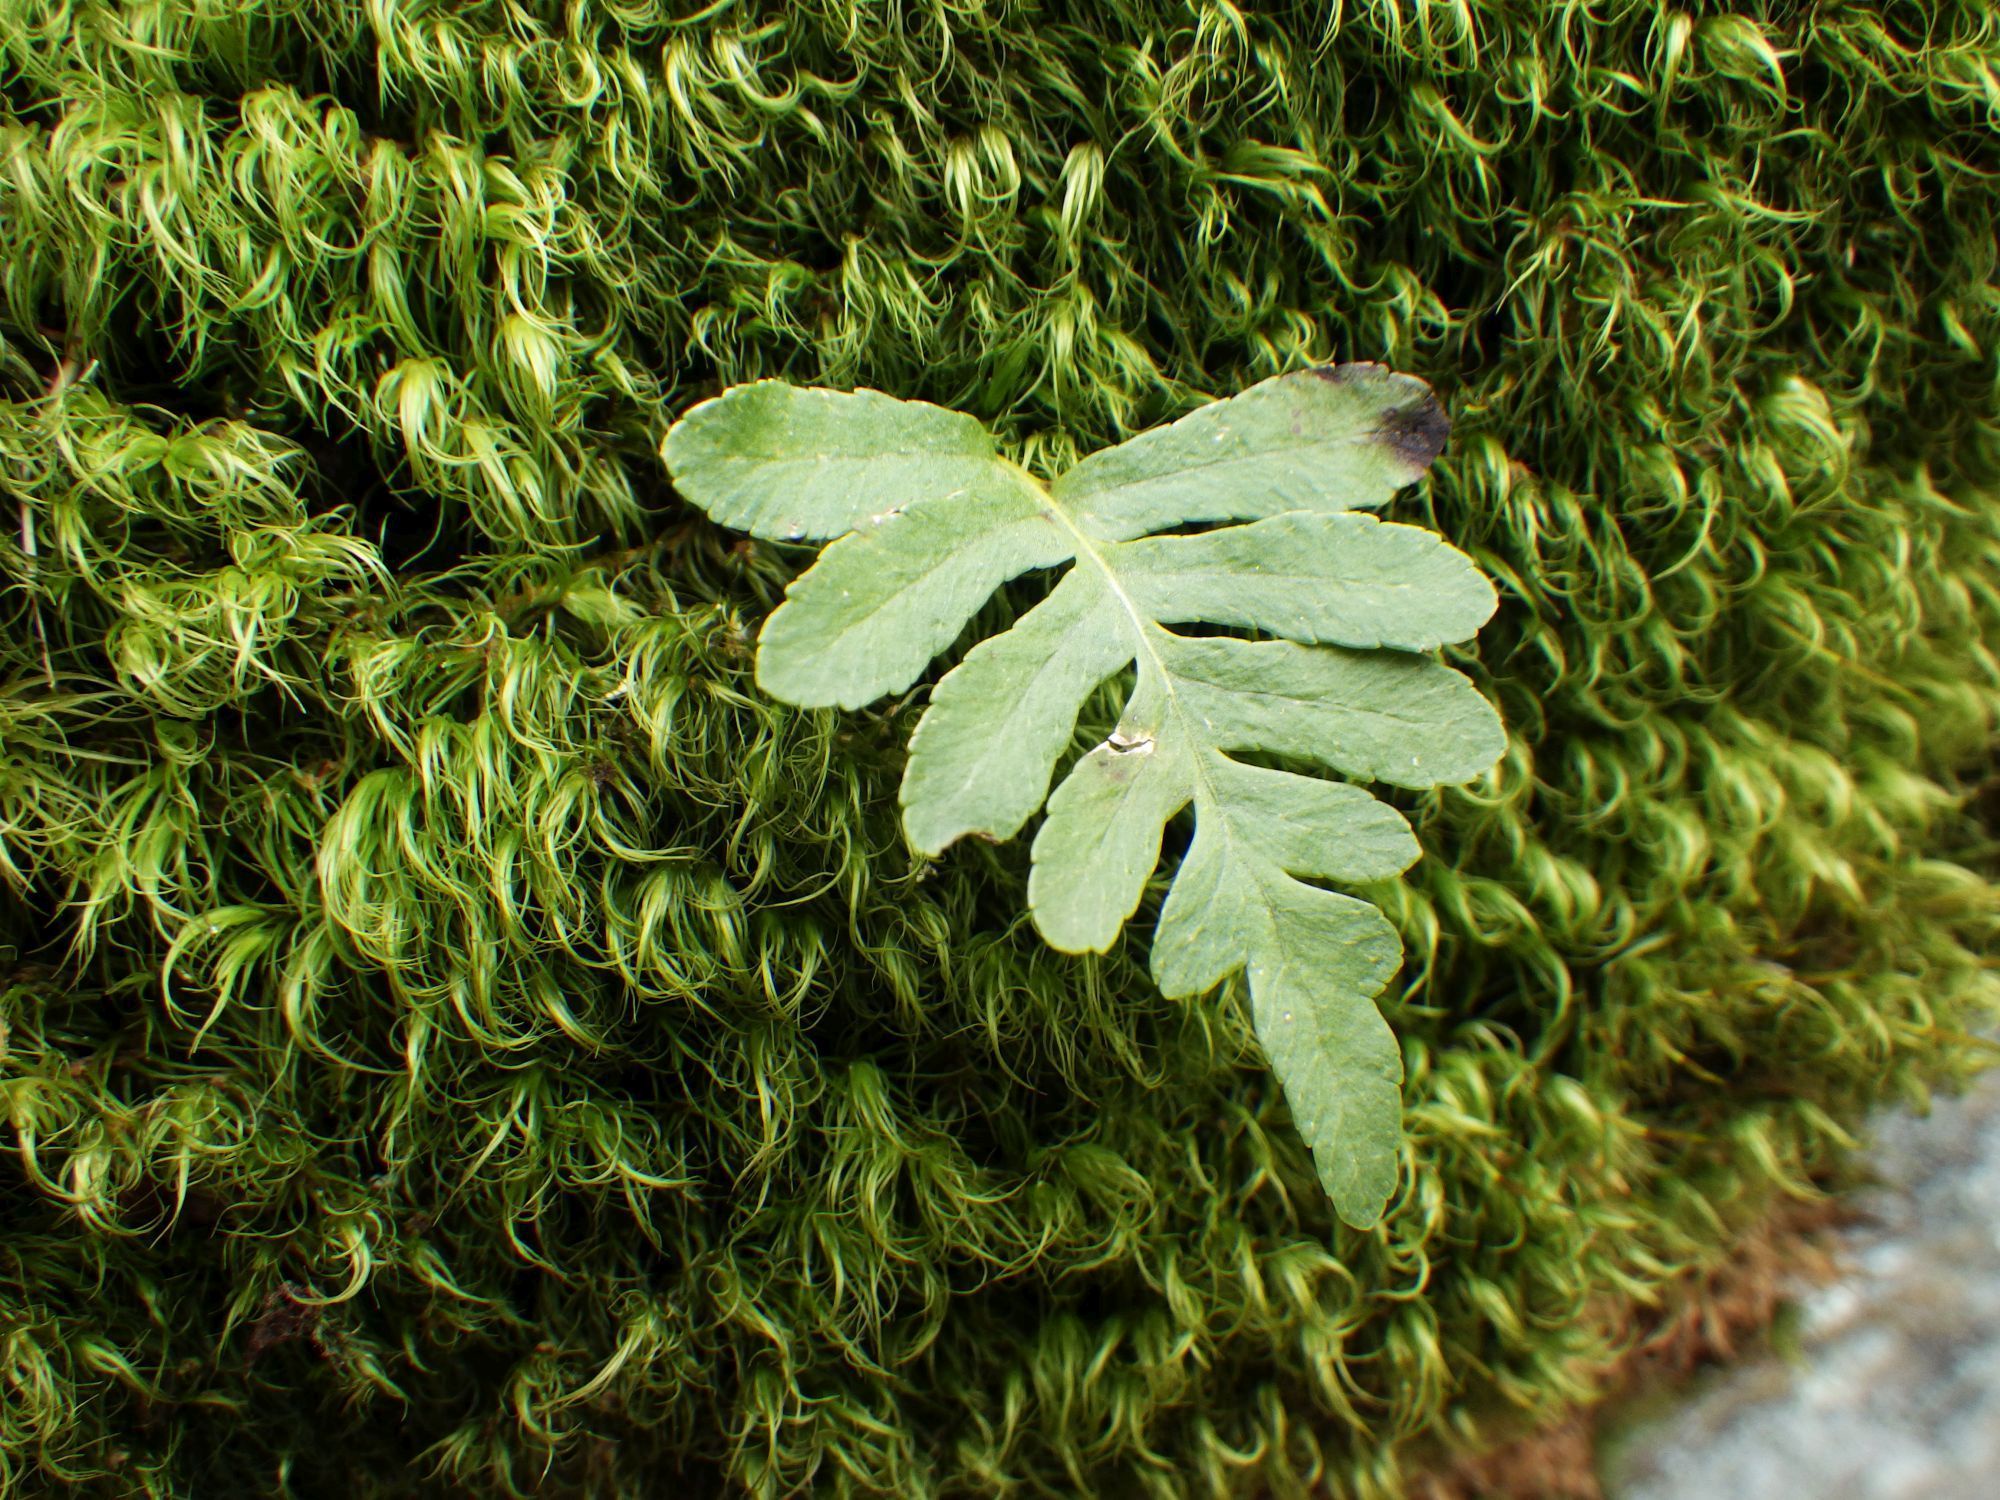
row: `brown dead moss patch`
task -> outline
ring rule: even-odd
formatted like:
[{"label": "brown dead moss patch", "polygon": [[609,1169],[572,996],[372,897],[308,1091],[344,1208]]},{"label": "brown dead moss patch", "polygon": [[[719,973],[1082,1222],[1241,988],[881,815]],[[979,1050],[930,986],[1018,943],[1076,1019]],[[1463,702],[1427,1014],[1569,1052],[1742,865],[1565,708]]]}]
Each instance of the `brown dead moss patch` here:
[{"label": "brown dead moss patch", "polygon": [[1411,1486],[1411,1500],[1605,1500],[1596,1463],[1599,1433],[1608,1417],[1640,1401],[1683,1386],[1701,1372],[1761,1347],[1783,1307],[1803,1285],[1822,1285],[1837,1276],[1839,1263],[1834,1231],[1852,1217],[1841,1199],[1789,1200],[1733,1246],[1729,1255],[1709,1271],[1690,1276],[1660,1309],[1623,1308],[1628,1338],[1625,1355],[1598,1375],[1596,1402],[1567,1409],[1560,1417],[1478,1453],[1457,1456]]}]

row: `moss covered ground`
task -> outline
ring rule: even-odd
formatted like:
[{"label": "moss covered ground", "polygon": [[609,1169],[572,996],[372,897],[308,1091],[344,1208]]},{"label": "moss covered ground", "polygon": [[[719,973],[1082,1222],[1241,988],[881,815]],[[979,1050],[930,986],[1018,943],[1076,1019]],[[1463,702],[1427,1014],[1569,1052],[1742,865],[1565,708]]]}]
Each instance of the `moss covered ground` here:
[{"label": "moss covered ground", "polygon": [[[2000,10],[1991,4],[1473,0],[606,0],[0,0],[0,1491],[118,1495],[1398,1495],[1416,1463],[1576,1399],[1641,1303],[1838,1161],[1860,1112],[1971,1068],[1999,902],[1978,813],[2000,698],[1996,214],[2000,214]],[[1474,553],[1504,601],[1463,664],[1505,713],[1511,750],[1486,783],[1408,799],[1427,857],[1382,899],[1411,955],[1387,1008],[1405,1043],[1409,1144],[1391,1213],[1365,1235],[1335,1224],[1231,994],[1167,1004],[1144,977],[1145,926],[1101,960],[1051,953],[1023,922],[1024,848],[975,846],[926,867],[901,842],[894,799],[911,704],[850,716],[784,710],[749,682],[753,631],[807,553],[735,541],[675,505],[656,448],[691,402],[753,375],[883,389],[976,412],[1043,468],[1291,366],[1375,358],[1433,381],[1457,423],[1444,459],[1397,508]]]}]

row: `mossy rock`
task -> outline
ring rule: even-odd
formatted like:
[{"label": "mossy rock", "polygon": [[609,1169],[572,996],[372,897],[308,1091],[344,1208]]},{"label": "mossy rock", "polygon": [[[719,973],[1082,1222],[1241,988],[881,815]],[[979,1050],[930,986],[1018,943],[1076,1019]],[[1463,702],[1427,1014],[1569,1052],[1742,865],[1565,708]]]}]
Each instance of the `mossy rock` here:
[{"label": "mossy rock", "polygon": [[[0,575],[0,1072],[7,1210],[0,1240],[0,1489],[128,1495],[1394,1495],[1420,1455],[1573,1400],[1610,1353],[1619,1317],[1837,1158],[1862,1112],[1970,1069],[1997,906],[1977,799],[2000,702],[1997,176],[1989,7],[1379,4],[749,0],[717,4],[0,2]],[[1041,470],[1287,368],[1371,358],[1430,380],[1456,422],[1445,457],[1396,507],[1472,553],[1503,599],[1464,666],[1503,711],[1511,748],[1487,782],[1407,799],[1426,857],[1381,898],[1410,954],[1388,1012],[1405,1046],[1408,1145],[1390,1214],[1367,1234],[1336,1225],[1232,995],[1165,1003],[1144,977],[1144,928],[1101,960],[1052,953],[1023,923],[1024,851],[985,845],[917,861],[895,817],[910,703],[852,716],[785,710],[754,691],[748,641],[807,553],[737,540],[677,506],[656,451],[673,416],[729,383],[762,376],[880,389],[977,413]]]}]

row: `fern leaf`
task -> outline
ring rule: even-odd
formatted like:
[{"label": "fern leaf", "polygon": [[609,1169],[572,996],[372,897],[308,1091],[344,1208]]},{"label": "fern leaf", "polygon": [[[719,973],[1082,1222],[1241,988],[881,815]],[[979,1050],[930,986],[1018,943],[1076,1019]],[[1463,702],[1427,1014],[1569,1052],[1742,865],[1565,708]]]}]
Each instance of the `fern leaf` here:
[{"label": "fern leaf", "polygon": [[[1171,818],[1192,805],[1196,832],[1159,916],[1150,964],[1167,996],[1193,996],[1243,972],[1256,1028],[1337,1211],[1357,1227],[1374,1223],[1394,1189],[1400,1129],[1400,1050],[1373,1002],[1400,964],[1399,939],[1376,907],[1313,882],[1365,882],[1395,876],[1418,854],[1402,816],[1357,786],[1245,762],[1245,753],[1315,763],[1348,777],[1416,788],[1471,779],[1490,767],[1505,745],[1497,715],[1466,678],[1423,653],[1474,634],[1495,608],[1495,592],[1465,556],[1428,532],[1364,514],[1422,474],[1441,447],[1448,424],[1426,386],[1372,365],[1344,365],[1277,377],[1079,463],[1048,486],[1005,459],[971,418],[869,392],[838,394],[761,381],[699,405],[668,433],[663,453],[682,495],[717,519],[773,540],[838,534],[762,628],[756,674],[767,693],[798,705],[856,708],[911,686],[1004,582],[1034,569],[1073,565],[1046,599],[943,676],[912,738],[901,798],[910,843],[933,856],[964,835],[1010,839],[1046,804],[1032,848],[1030,908],[1044,938],[1065,952],[1106,950],[1138,907]],[[1136,681],[1116,730],[1048,791],[1086,697],[1110,676],[1136,666]],[[1269,638],[1182,634],[1175,626],[1227,626]],[[1192,523],[1237,523],[1193,534],[1155,534]]]}]

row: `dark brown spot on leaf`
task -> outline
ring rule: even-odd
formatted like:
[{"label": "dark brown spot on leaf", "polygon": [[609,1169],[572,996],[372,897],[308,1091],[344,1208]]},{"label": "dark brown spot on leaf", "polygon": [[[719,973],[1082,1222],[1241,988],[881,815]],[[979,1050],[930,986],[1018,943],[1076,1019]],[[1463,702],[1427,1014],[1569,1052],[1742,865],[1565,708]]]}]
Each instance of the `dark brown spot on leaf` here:
[{"label": "dark brown spot on leaf", "polygon": [[1422,397],[1405,406],[1386,413],[1376,431],[1377,438],[1391,448],[1419,475],[1427,469],[1443,449],[1450,430],[1450,422],[1434,394],[1427,391]]},{"label": "dark brown spot on leaf", "polygon": [[1413,377],[1396,374],[1377,362],[1358,361],[1314,368],[1313,373],[1329,382],[1344,385],[1400,386],[1409,391],[1408,400],[1385,413],[1372,436],[1392,449],[1417,474],[1423,473],[1442,451],[1451,425],[1434,393]]}]

